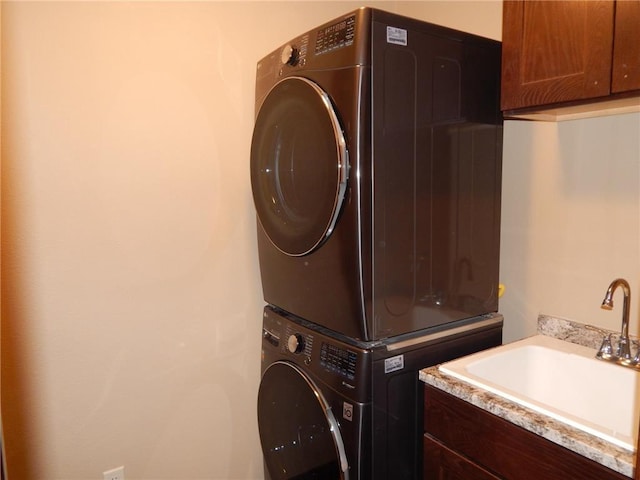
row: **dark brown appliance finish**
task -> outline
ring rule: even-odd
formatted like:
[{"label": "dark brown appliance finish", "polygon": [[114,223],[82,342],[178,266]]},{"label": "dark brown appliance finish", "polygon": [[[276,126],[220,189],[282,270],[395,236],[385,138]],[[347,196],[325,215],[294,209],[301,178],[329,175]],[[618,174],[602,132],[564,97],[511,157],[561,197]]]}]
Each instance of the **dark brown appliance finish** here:
[{"label": "dark brown appliance finish", "polygon": [[502,133],[502,119],[499,109],[500,46],[499,42],[364,7],[298,37],[258,62],[256,86],[256,121],[251,150],[251,178],[258,219],[258,244],[264,301],[339,333],[364,341],[378,340],[497,311]]},{"label": "dark brown appliance finish", "polygon": [[417,337],[413,335],[398,336],[393,342],[358,342],[268,306],[264,310],[263,322],[261,380],[258,396],[258,419],[260,438],[265,460],[265,479],[270,480],[316,479],[331,480],[416,480],[422,477],[422,453],[424,389],[417,372],[422,368],[501,344],[502,316],[487,315],[470,320],[453,322],[452,328],[435,327]]}]

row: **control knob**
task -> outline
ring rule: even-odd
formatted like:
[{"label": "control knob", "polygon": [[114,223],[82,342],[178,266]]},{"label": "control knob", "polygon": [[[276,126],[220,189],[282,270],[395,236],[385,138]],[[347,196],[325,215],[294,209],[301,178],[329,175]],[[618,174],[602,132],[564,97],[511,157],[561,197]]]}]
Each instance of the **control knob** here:
[{"label": "control knob", "polygon": [[305,343],[304,339],[302,335],[298,333],[290,335],[288,342],[288,349],[290,353],[299,353],[303,351],[305,347]]},{"label": "control knob", "polygon": [[281,61],[283,65],[290,65],[294,66],[298,63],[299,57],[299,52],[297,48],[290,44],[286,44],[283,48],[281,52]]}]

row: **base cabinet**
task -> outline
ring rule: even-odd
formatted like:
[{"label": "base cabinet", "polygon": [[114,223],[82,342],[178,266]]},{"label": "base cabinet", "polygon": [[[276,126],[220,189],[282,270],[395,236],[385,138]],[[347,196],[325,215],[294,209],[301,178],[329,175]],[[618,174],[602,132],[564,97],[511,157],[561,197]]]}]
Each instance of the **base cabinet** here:
[{"label": "base cabinet", "polygon": [[424,480],[565,480],[569,479],[592,480],[629,480],[629,478],[600,464],[545,439],[492,414],[427,384],[425,388],[424,435]]}]

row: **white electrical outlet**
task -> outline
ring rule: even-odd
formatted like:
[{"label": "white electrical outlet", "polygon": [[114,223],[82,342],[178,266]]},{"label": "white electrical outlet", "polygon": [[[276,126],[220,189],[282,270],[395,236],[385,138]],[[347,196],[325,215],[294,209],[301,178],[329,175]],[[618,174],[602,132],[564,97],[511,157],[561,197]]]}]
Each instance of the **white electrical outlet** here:
[{"label": "white electrical outlet", "polygon": [[125,480],[124,470],[124,466],[122,466],[106,471],[103,472],[103,479],[106,480]]}]

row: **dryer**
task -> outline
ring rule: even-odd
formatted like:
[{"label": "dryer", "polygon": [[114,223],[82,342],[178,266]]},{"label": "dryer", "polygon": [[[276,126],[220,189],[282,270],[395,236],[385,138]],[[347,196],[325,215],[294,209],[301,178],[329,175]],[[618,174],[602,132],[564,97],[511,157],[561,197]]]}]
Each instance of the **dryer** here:
[{"label": "dryer", "polygon": [[262,374],[257,401],[259,433],[265,462],[265,479],[271,480],[316,479],[347,480],[414,480],[422,477],[423,388],[418,378],[418,369],[501,344],[502,316],[491,314],[470,320],[455,322],[447,328],[434,327],[418,336],[406,335],[385,342],[357,342],[287,313],[268,306],[264,309],[262,347]]},{"label": "dryer", "polygon": [[384,339],[497,311],[502,135],[502,117],[499,108],[500,42],[369,8],[362,8],[294,38],[258,62],[256,77],[256,117],[251,148],[251,183],[258,221],[258,249],[265,302],[350,338],[367,342]]}]

